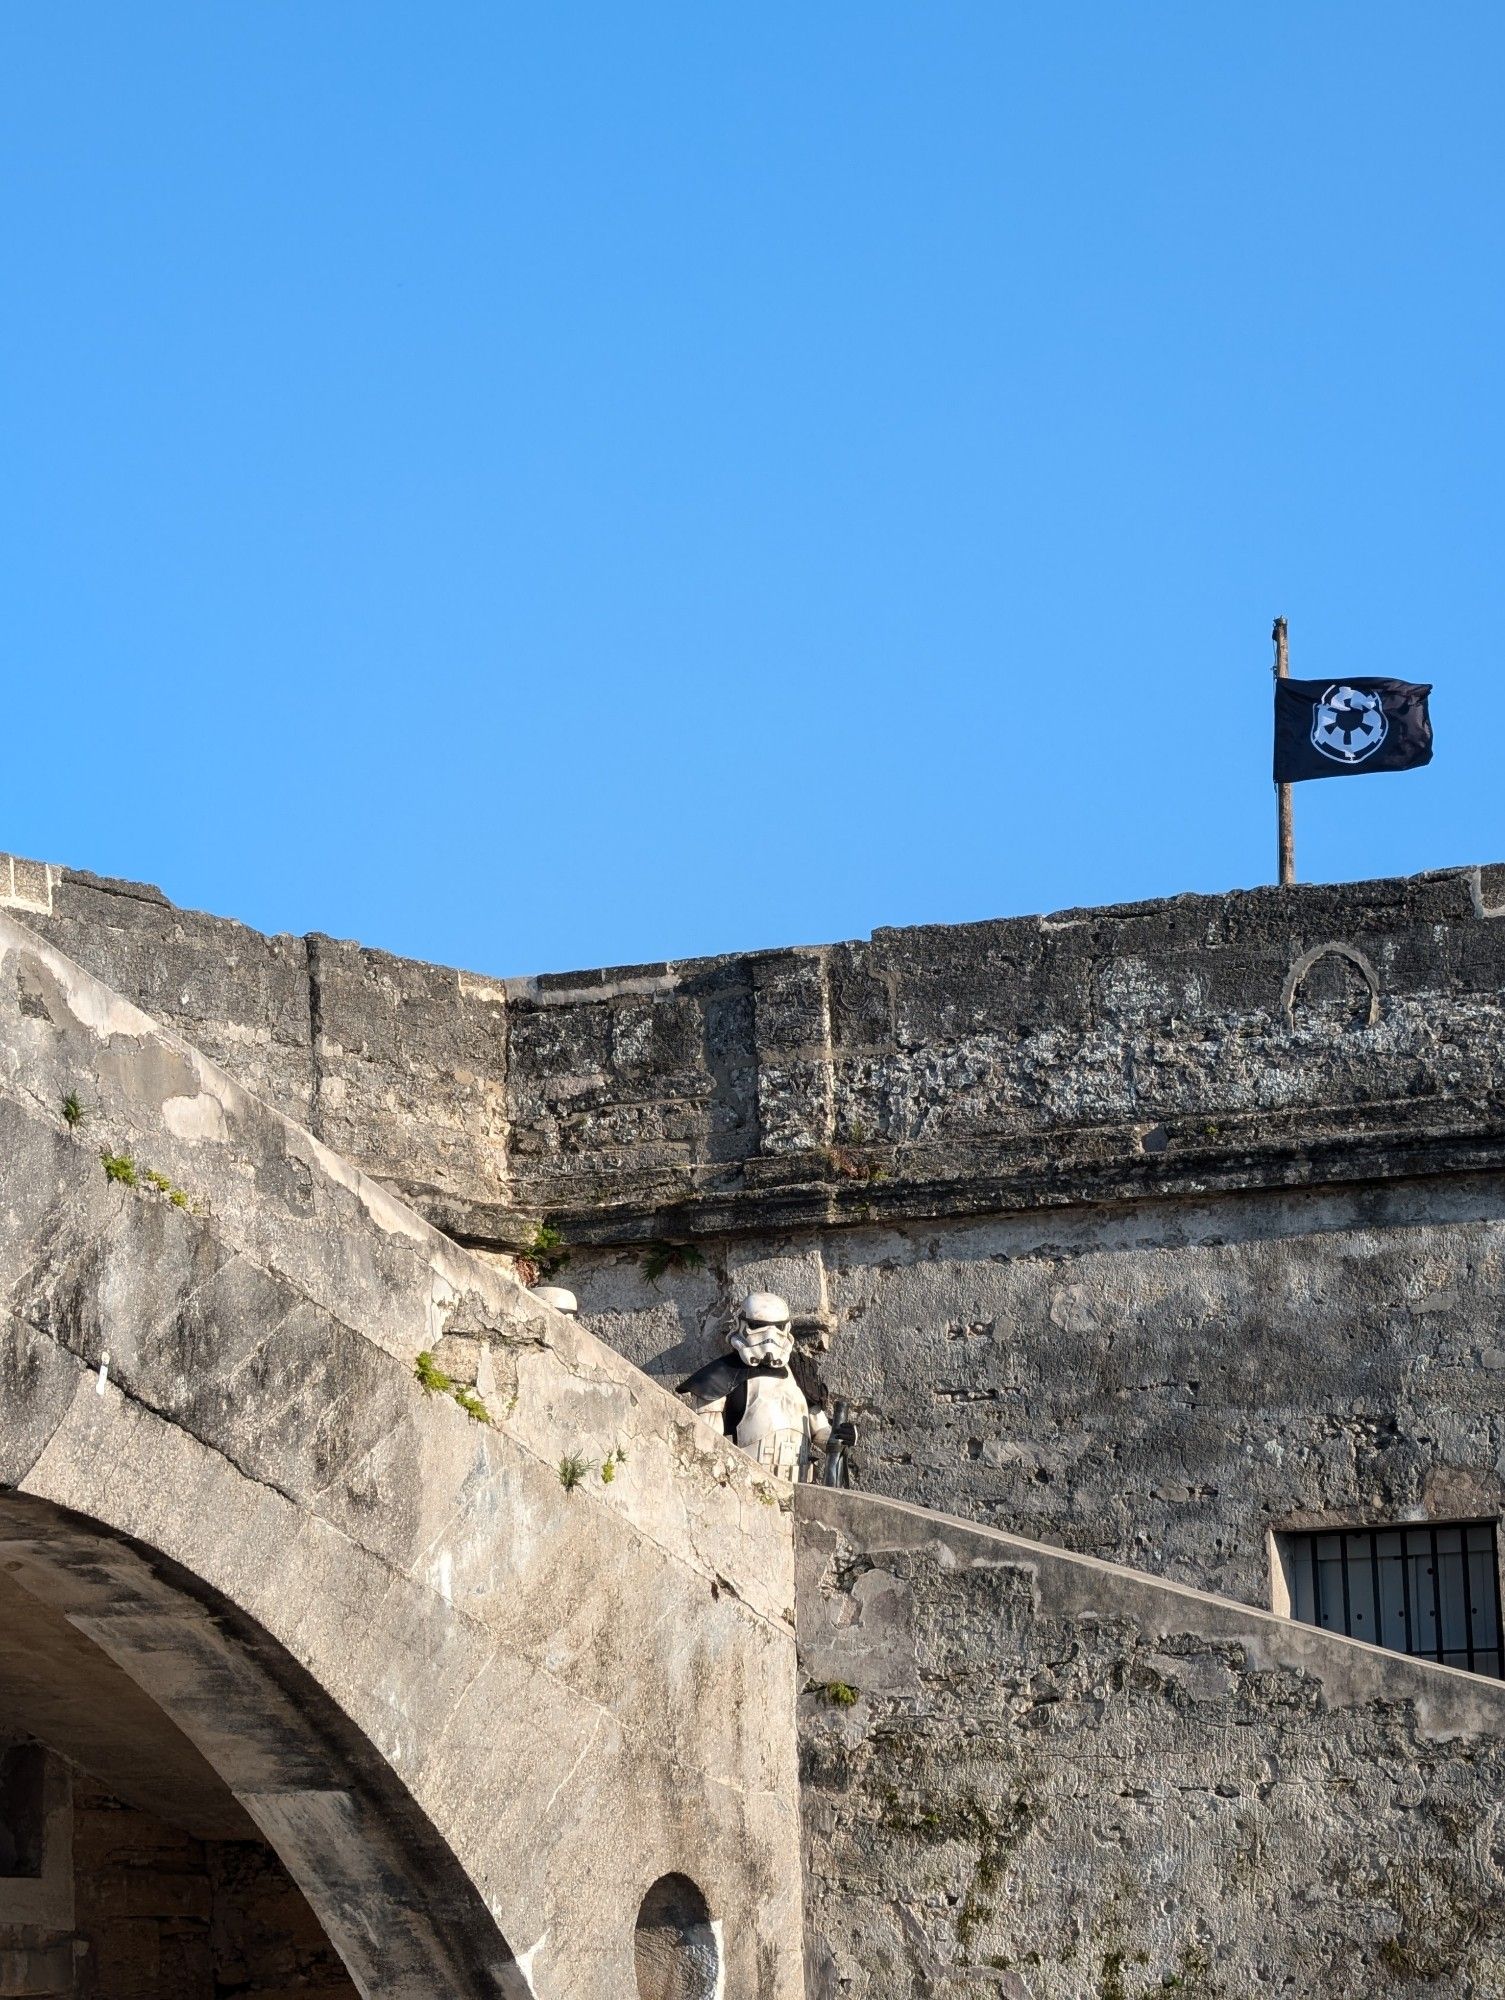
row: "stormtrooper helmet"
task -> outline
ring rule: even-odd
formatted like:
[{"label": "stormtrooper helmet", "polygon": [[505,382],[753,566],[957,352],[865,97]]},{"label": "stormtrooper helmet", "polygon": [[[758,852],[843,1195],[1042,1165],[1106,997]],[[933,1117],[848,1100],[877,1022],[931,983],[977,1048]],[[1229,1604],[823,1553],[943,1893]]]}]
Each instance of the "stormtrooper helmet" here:
[{"label": "stormtrooper helmet", "polygon": [[739,1305],[728,1337],[729,1345],[746,1366],[787,1366],[794,1347],[790,1307],[782,1297],[769,1292],[755,1291],[746,1296]]}]

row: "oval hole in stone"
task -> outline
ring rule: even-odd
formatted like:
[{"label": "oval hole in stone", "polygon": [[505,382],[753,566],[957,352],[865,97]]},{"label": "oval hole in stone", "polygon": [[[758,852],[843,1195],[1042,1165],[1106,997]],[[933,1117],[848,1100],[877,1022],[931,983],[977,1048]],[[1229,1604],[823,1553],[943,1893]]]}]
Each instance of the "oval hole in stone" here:
[{"label": "oval hole in stone", "polygon": [[691,1878],[677,1873],[661,1877],[648,1891],[639,1910],[635,1935],[635,1967],[638,2000],[716,2000],[720,1971],[720,1948],[706,1900]]}]

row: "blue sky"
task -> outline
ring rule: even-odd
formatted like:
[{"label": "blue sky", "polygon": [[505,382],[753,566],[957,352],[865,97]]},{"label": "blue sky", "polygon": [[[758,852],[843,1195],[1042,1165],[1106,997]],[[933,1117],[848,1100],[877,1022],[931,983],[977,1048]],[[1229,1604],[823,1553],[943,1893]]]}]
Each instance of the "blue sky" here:
[{"label": "blue sky", "polygon": [[1288,615],[1296,674],[1390,673],[1435,680],[1436,761],[1427,772],[1299,787],[1296,859],[1304,879],[1344,879],[1502,857],[1505,16],[1498,4],[1024,5],[761,0],[759,5],[257,0],[254,6],[79,0],[0,13],[0,226],[8,293],[0,390],[0,562],[8,668],[2,848],[133,878],[266,929],[321,930],[499,974],[693,954],[1270,880],[1269,622]]}]

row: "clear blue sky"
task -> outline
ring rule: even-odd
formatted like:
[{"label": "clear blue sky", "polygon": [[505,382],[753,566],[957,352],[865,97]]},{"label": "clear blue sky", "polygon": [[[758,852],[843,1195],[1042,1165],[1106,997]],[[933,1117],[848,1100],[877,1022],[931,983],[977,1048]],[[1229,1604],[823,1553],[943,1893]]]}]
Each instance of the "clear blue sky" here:
[{"label": "clear blue sky", "polygon": [[0,225],[7,298],[0,422],[6,757],[0,848],[158,883],[174,898],[274,929],[316,929],[498,974],[647,959],[1265,881],[1272,871],[1269,622],[1288,614],[1296,674],[1393,673],[1434,680],[1438,756],[1429,771],[1299,788],[1298,868],[1330,880],[1504,857],[1505,7],[1276,0],[1262,6],[759,0],[759,5],[256,0],[254,4],[13,4],[0,13]]}]

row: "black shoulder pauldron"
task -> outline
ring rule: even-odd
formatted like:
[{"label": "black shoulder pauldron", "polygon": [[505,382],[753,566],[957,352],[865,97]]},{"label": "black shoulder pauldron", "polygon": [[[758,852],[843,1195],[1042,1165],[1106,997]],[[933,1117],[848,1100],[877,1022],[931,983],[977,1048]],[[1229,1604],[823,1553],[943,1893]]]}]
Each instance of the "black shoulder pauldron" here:
[{"label": "black shoulder pauldron", "polygon": [[735,1357],[723,1355],[706,1364],[679,1383],[676,1388],[676,1394],[710,1401],[729,1394],[737,1387],[745,1371]]}]

